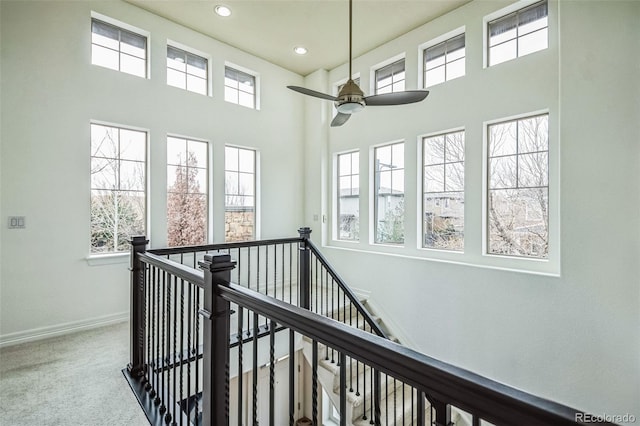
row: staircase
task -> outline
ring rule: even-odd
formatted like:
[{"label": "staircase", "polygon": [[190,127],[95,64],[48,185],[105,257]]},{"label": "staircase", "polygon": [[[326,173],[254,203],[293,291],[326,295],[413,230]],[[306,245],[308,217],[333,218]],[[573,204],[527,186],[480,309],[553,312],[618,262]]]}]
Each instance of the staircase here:
[{"label": "staircase", "polygon": [[[347,397],[346,414],[347,426],[370,426],[374,424],[372,405],[373,398],[372,391],[373,374],[371,368],[347,357]],[[408,426],[414,425],[417,420],[417,395],[411,387],[393,378],[382,375],[381,382],[380,416],[381,425]],[[340,402],[340,370],[338,352],[318,342],[318,382],[329,398],[331,403],[339,412]],[[376,314],[368,303],[366,297],[359,296],[360,303],[367,309],[392,341],[400,343],[380,316]],[[468,414],[452,407],[451,412],[451,424],[458,426],[470,426],[473,422]],[[344,315],[350,311],[348,303],[330,312],[325,312],[325,316],[332,318],[347,318],[344,323],[355,325],[356,320],[355,316],[349,319]],[[308,364],[312,366],[312,340],[303,336],[302,352]],[[432,424],[431,411],[431,406],[426,403],[424,416],[426,424]],[[358,324],[358,328],[364,329],[363,324]]]}]

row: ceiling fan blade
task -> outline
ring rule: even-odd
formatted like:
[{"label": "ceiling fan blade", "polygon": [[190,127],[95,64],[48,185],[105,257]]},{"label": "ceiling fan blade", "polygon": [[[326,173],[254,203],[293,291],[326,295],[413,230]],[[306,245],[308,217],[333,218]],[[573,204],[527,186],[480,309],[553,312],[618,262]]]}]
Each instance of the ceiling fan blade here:
[{"label": "ceiling fan blade", "polygon": [[303,94],[323,99],[334,101],[336,100],[336,97],[331,95],[325,94],[321,92],[316,91],[302,87],[296,86],[287,86],[287,88]]},{"label": "ceiling fan blade", "polygon": [[336,116],[333,119],[331,123],[331,127],[337,127],[342,125],[348,121],[351,115],[352,114],[346,114],[338,112]]},{"label": "ceiling fan blade", "polygon": [[406,91],[376,95],[369,96],[364,98],[365,102],[367,106],[378,106],[399,105],[419,102],[425,99],[430,92],[426,90],[412,90],[410,91]]}]

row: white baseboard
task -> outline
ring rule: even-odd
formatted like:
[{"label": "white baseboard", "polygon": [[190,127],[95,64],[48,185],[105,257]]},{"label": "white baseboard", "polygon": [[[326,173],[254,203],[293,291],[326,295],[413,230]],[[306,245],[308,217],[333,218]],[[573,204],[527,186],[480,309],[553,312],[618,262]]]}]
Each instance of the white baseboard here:
[{"label": "white baseboard", "polygon": [[83,320],[65,323],[23,331],[0,335],[0,348],[44,339],[52,337],[64,335],[76,332],[124,322],[129,319],[129,312],[123,312],[119,313],[113,314]]}]

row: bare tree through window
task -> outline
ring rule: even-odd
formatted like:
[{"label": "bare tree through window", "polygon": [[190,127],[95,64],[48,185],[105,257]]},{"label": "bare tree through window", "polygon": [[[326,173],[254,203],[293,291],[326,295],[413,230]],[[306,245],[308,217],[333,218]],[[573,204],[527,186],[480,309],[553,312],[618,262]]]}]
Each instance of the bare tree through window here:
[{"label": "bare tree through window", "polygon": [[146,132],[96,124],[91,124],[91,253],[123,252],[129,250],[129,241],[132,236],[146,234]]},{"label": "bare tree through window", "polygon": [[549,224],[548,218],[549,202],[549,189],[548,176],[549,164],[548,114],[489,125],[488,130],[489,143],[488,184],[488,253],[496,254],[542,258],[548,258],[548,246]]},{"label": "bare tree through window", "polygon": [[464,247],[464,156],[465,146],[464,131],[460,131],[424,138],[423,142],[423,247],[429,248],[462,251]]}]

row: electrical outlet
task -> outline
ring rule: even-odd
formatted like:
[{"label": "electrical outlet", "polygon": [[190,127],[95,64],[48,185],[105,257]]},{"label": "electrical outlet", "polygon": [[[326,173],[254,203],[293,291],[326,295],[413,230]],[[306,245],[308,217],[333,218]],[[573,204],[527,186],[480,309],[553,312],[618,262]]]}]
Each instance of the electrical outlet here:
[{"label": "electrical outlet", "polygon": [[314,214],[313,217],[313,221],[316,221],[317,222],[319,218],[320,217],[316,214]]},{"label": "electrical outlet", "polygon": [[11,229],[22,229],[26,228],[25,220],[25,216],[10,216],[8,219],[8,228]]}]

